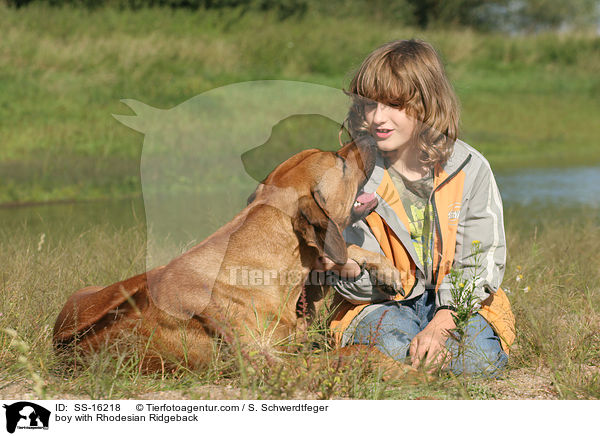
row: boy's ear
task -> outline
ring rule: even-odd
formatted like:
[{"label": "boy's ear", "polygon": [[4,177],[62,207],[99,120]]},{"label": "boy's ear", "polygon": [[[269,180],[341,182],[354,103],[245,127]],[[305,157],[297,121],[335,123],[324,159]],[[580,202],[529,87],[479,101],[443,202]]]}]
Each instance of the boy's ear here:
[{"label": "boy's ear", "polygon": [[319,197],[314,195],[299,197],[298,213],[293,220],[293,225],[295,230],[304,241],[308,245],[316,249],[319,256],[326,256],[333,260],[336,264],[342,265],[347,262],[347,248],[341,231],[339,227],[329,216],[320,203]]}]

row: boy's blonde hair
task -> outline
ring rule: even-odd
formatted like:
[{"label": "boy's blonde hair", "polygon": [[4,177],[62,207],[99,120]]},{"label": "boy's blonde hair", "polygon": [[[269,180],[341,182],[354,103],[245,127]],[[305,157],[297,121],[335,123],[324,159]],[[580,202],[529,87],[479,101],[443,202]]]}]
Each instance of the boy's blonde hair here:
[{"label": "boy's blonde hair", "polygon": [[351,81],[348,92],[353,101],[346,121],[351,137],[356,138],[366,133],[368,128],[364,113],[364,105],[370,100],[401,109],[405,109],[408,115],[420,121],[414,133],[414,140],[421,153],[420,159],[426,165],[445,164],[452,151],[453,145],[458,135],[459,113],[458,101],[446,74],[440,57],[431,45],[423,41],[411,39],[390,42],[374,50],[363,62]]}]

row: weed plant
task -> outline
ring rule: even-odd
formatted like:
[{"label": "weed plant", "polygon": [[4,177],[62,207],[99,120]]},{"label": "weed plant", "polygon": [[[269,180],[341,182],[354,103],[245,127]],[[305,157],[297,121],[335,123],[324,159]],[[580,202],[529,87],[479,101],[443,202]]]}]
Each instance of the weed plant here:
[{"label": "weed plant", "polygon": [[451,286],[450,291],[455,310],[452,316],[456,326],[453,332],[461,344],[467,328],[472,318],[477,312],[478,305],[475,290],[481,276],[481,242],[476,240],[472,244],[470,257],[473,263],[472,273],[469,277],[465,277],[465,273],[463,269],[452,268],[450,274],[450,282]]}]

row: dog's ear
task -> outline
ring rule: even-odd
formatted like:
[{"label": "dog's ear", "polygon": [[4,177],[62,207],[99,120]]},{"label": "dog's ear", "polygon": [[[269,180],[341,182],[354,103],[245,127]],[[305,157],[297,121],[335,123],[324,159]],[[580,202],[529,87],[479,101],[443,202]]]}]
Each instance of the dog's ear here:
[{"label": "dog's ear", "polygon": [[327,256],[337,264],[341,265],[347,263],[347,248],[341,231],[339,227],[329,216],[320,203],[322,203],[318,195],[312,195],[310,196],[304,196],[299,198],[298,212],[293,221],[293,225],[295,230],[309,246],[316,248],[320,256]]},{"label": "dog's ear", "polygon": [[258,189],[258,186],[253,192],[247,199],[247,205],[248,205],[253,202],[256,198],[257,193]]}]

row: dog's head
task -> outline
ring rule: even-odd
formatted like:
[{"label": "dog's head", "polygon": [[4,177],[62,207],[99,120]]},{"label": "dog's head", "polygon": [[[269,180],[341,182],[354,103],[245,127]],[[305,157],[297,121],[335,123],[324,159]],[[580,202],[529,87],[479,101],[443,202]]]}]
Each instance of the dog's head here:
[{"label": "dog's head", "polygon": [[287,192],[295,197],[294,207],[290,212],[294,229],[303,242],[316,249],[319,256],[327,256],[336,263],[343,264],[347,261],[346,245],[341,232],[353,219],[359,219],[367,210],[363,207],[357,214],[355,206],[359,192],[368,179],[375,165],[376,147],[369,138],[363,138],[346,145],[336,152],[325,152],[313,149],[300,152],[278,166],[264,181],[250,198],[249,202],[258,200],[276,187],[279,192]]}]

